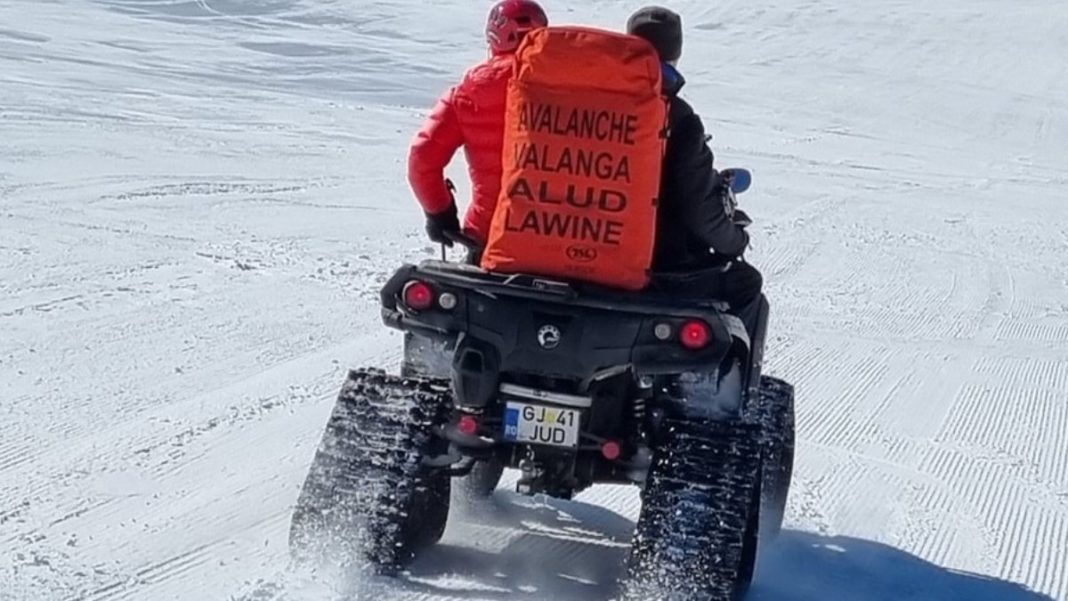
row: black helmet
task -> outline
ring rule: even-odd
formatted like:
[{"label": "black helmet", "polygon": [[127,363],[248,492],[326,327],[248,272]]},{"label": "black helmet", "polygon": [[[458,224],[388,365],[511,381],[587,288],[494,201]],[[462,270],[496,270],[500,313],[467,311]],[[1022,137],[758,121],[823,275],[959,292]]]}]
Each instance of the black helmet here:
[{"label": "black helmet", "polygon": [[681,17],[676,13],[666,8],[655,6],[649,6],[636,11],[628,20],[627,27],[627,33],[647,40],[656,48],[662,61],[673,62],[680,58],[682,49],[682,30]]}]

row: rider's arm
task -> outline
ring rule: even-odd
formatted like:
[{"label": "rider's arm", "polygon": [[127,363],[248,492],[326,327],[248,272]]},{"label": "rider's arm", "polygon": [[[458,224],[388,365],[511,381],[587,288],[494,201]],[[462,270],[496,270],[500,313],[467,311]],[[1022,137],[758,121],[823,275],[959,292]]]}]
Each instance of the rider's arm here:
[{"label": "rider's arm", "polygon": [[408,165],[408,179],[415,196],[427,214],[439,214],[451,209],[454,204],[453,198],[447,186],[444,171],[456,152],[464,143],[462,130],[452,101],[454,90],[450,89],[440,98],[410,146]]},{"label": "rider's arm", "polygon": [[672,129],[665,164],[667,171],[665,182],[670,189],[670,197],[678,199],[680,213],[693,234],[719,254],[731,256],[742,255],[749,242],[749,236],[745,230],[732,222],[724,202],[720,178],[713,165],[713,155],[706,142],[705,130],[698,115],[692,113],[682,118]]}]

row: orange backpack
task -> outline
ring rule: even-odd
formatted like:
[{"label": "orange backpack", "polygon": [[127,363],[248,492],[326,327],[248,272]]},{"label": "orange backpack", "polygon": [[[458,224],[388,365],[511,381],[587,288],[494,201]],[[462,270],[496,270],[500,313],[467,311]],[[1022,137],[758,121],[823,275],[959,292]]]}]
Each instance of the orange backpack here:
[{"label": "orange backpack", "polygon": [[519,272],[586,281],[631,290],[642,289],[647,283],[655,239],[656,211],[667,122],[667,100],[662,94],[660,61],[654,48],[641,38],[588,28],[550,26],[529,33],[518,50],[514,74],[508,89],[504,144],[502,191],[495,212],[481,264],[487,270],[509,273]]}]

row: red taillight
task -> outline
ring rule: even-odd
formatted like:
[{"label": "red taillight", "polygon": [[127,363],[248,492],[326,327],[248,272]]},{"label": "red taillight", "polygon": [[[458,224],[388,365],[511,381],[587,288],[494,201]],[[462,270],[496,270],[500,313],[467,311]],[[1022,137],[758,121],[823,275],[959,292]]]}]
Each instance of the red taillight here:
[{"label": "red taillight", "polygon": [[694,319],[684,323],[679,332],[679,340],[681,345],[690,350],[700,350],[708,346],[711,340],[711,332],[710,328],[706,322]]},{"label": "red taillight", "polygon": [[458,420],[457,429],[463,434],[469,436],[473,436],[477,435],[479,428],[479,423],[476,417],[469,415],[464,415]]},{"label": "red taillight", "polygon": [[435,299],[434,291],[429,285],[422,281],[414,280],[407,283],[403,290],[403,300],[405,305],[412,310],[420,311],[427,310],[433,307]]}]

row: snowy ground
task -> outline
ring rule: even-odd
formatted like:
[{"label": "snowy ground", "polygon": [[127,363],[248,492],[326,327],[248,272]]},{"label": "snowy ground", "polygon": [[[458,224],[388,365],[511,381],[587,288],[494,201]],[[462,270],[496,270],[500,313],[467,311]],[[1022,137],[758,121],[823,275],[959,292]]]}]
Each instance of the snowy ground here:
[{"label": "snowy ground", "polygon": [[[0,0],[0,601],[387,599],[610,599],[637,506],[630,488],[594,488],[577,503],[537,502],[500,491],[495,509],[475,518],[456,517],[445,542],[398,584],[369,581],[326,584],[286,572],[285,529],[290,509],[346,367],[397,362],[397,338],[378,324],[375,290],[396,264],[431,254],[403,179],[406,143],[435,95],[481,54],[478,29],[489,2],[462,0]],[[1057,1],[676,0],[687,22],[687,94],[706,118],[721,163],[752,166],[758,183],[742,202],[756,220],[752,260],[765,271],[774,312],[769,370],[798,384],[800,450],[785,539],[764,562],[752,599],[772,601],[1044,601],[1068,599],[1068,123],[1068,11]],[[619,27],[637,1],[545,1],[555,20]]]}]

